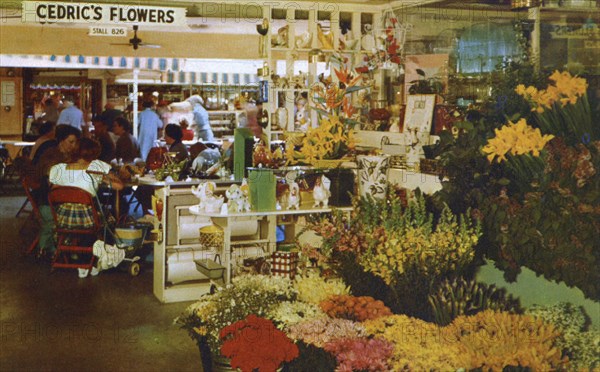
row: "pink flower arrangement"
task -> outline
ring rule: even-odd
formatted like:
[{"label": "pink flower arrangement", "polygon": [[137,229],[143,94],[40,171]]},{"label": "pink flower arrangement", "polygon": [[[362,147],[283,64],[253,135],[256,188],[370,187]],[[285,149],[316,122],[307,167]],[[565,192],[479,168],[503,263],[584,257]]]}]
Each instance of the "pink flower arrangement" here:
[{"label": "pink flower arrangement", "polygon": [[324,349],[335,356],[338,364],[335,372],[370,371],[387,371],[391,370],[387,361],[393,355],[394,345],[388,341],[377,338],[370,339],[362,338],[356,339],[339,339],[325,345]]},{"label": "pink flower arrangement", "polygon": [[239,368],[244,372],[250,372],[257,370],[264,372],[276,371],[283,362],[289,362],[298,357],[299,353],[298,347],[287,337],[285,333],[277,329],[271,321],[252,314],[244,319],[236,322],[222,329],[220,333],[220,337],[223,342],[221,349],[221,354],[226,357],[231,359],[231,366],[234,368]]}]

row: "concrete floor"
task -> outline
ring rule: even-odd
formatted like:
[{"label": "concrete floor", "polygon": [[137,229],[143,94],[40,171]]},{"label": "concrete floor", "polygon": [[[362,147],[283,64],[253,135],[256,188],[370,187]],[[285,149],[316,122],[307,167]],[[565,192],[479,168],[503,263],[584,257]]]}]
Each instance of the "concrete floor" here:
[{"label": "concrete floor", "polygon": [[189,303],[161,304],[152,293],[152,264],[146,265],[139,277],[133,278],[122,272],[116,271],[101,272],[99,276],[79,279],[75,270],[60,270],[50,273],[49,264],[38,261],[22,253],[24,244],[31,236],[20,236],[19,230],[27,216],[14,217],[23,200],[23,196],[1,196],[0,201],[0,371],[197,371],[202,370],[198,349],[186,333],[173,324],[173,320]]}]

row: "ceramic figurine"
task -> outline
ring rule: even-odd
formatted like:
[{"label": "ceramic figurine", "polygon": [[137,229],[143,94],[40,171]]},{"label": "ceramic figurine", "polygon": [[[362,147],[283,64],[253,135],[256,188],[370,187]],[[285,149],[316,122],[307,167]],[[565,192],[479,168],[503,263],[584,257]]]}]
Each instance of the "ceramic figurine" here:
[{"label": "ceramic figurine", "polygon": [[264,143],[260,142],[255,146],[253,153],[253,165],[256,167],[270,167],[272,160],[272,156],[271,152]]},{"label": "ceramic figurine", "polygon": [[191,187],[191,191],[199,200],[199,211],[205,211],[207,205],[213,201],[213,199],[217,199],[213,193],[216,188],[216,184],[211,181],[200,183],[197,187],[193,186]]},{"label": "ceramic figurine", "polygon": [[325,208],[327,208],[330,195],[331,195],[330,190],[331,181],[324,175],[322,175],[316,179],[313,191],[313,197],[315,201],[313,206],[318,208],[321,204]]},{"label": "ceramic figurine", "polygon": [[301,199],[300,198],[300,189],[298,183],[294,182],[293,182],[289,184],[289,193],[287,203],[288,201],[287,209],[294,209],[298,210],[300,206]]},{"label": "ceramic figurine", "polygon": [[248,200],[241,187],[236,184],[232,184],[226,192],[226,195],[228,199],[228,203],[227,208],[229,213],[233,213],[250,212],[250,206]]}]

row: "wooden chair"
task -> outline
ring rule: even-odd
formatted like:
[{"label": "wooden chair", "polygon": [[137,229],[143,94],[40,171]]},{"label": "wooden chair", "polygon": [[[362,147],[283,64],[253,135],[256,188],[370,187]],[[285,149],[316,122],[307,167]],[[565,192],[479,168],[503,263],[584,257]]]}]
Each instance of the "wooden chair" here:
[{"label": "wooden chair", "polygon": [[[75,187],[65,186],[60,186],[51,190],[48,198],[56,226],[56,231],[58,239],[56,252],[52,261],[52,269],[59,268],[72,268],[91,269],[94,263],[93,248],[93,244],[99,236],[102,227],[99,216],[93,196],[84,190]],[[66,203],[86,206],[90,211],[89,216],[91,220],[89,226],[76,226],[65,224],[64,216],[60,209]]]},{"label": "wooden chair", "polygon": [[[32,193],[33,191],[33,186],[31,181],[31,177],[23,176],[21,179],[21,183],[23,187],[26,197],[25,203],[24,203],[19,212],[23,211],[24,207],[28,202],[30,204],[32,209],[30,215],[21,228],[22,232],[25,226],[25,225],[31,223],[32,219],[36,223],[41,224],[41,217],[38,204],[35,198]],[[38,228],[36,234],[36,235],[30,245],[26,249],[25,253],[29,254],[33,253],[40,240],[40,232]]]}]

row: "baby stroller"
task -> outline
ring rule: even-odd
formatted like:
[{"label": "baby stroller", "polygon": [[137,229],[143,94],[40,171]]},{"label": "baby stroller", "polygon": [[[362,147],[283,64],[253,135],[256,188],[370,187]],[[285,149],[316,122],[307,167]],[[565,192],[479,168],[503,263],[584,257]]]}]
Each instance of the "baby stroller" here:
[{"label": "baby stroller", "polygon": [[[141,270],[140,262],[141,257],[136,253],[142,248],[146,237],[152,228],[152,224],[139,222],[133,220],[118,224],[110,211],[105,207],[100,207],[99,213],[103,227],[103,237],[102,241],[97,241],[94,245],[94,254],[99,257],[98,262],[99,269],[106,269],[114,267],[125,270],[132,276],[138,276]],[[96,202],[101,205],[100,201],[96,195]],[[88,173],[94,174],[99,172],[88,171]]]}]

